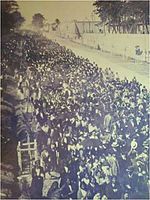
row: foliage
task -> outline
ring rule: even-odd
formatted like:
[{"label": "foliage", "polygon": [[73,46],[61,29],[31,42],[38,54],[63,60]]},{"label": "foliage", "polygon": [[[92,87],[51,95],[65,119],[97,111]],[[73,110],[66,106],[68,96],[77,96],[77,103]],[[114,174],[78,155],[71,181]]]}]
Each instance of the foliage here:
[{"label": "foliage", "polygon": [[118,19],[120,15],[122,10],[123,2],[117,1],[97,1],[92,5],[96,6],[96,14],[98,14],[102,21],[105,22],[109,21],[110,22],[116,22]]},{"label": "foliage", "polygon": [[2,1],[1,4],[1,11],[2,23],[1,21],[2,25],[2,33],[6,33],[10,31],[11,30],[13,30],[20,27],[25,20],[21,15],[21,14],[18,10],[19,7],[16,1],[14,0],[10,1],[6,0],[7,1]]},{"label": "foliage", "polygon": [[132,25],[134,24],[138,24],[139,23],[147,26],[149,23],[149,2],[147,1],[129,1],[131,0],[125,1],[119,0],[112,1],[100,0],[96,0],[93,4],[96,8],[95,13],[98,14],[102,22],[114,25],[116,24],[119,25],[122,23],[126,23],[127,24],[132,21],[133,22]]},{"label": "foliage", "polygon": [[44,16],[40,13],[36,13],[32,18],[32,24],[35,28],[39,29],[43,28],[44,24],[44,20],[45,20]]}]

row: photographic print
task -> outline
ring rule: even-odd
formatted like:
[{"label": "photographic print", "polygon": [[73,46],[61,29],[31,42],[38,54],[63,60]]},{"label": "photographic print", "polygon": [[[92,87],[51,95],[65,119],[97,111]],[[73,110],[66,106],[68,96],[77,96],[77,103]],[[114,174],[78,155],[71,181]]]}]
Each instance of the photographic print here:
[{"label": "photographic print", "polygon": [[1,7],[1,127],[1,188],[0,193],[1,199],[66,199],[70,200],[77,199],[85,200],[134,199],[149,199],[149,189],[150,185],[149,176],[149,69],[150,60],[149,35],[150,30],[149,15],[149,1],[120,0],[62,1],[54,0],[42,1],[1,0]]}]

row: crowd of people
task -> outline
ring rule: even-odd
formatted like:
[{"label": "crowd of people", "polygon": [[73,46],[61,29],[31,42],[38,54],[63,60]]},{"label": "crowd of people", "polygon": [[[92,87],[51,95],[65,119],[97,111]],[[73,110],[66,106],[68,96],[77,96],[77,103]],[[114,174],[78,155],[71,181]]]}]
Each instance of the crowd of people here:
[{"label": "crowd of people", "polygon": [[[72,51],[57,43],[31,32],[25,32],[18,36],[14,35],[12,39],[6,42],[4,50],[2,53],[2,72],[4,77],[8,71],[10,60],[13,60],[14,66],[14,76],[18,85],[18,95],[20,98],[20,108],[17,117],[24,116],[20,119],[26,118],[23,122],[27,128],[26,132],[37,140],[39,160],[32,173],[31,198],[39,198],[43,197],[42,190],[45,174],[54,171],[59,173],[60,177],[58,182],[54,182],[49,190],[46,198],[58,199],[125,199],[148,198],[148,180],[149,172],[148,168],[149,134],[149,91],[133,77],[133,81],[129,81],[125,76],[124,80],[120,80],[118,73],[114,73],[110,68],[103,69],[95,63],[91,63],[88,59],[76,56]],[[24,128],[19,134],[19,139],[23,139],[24,133]]]}]

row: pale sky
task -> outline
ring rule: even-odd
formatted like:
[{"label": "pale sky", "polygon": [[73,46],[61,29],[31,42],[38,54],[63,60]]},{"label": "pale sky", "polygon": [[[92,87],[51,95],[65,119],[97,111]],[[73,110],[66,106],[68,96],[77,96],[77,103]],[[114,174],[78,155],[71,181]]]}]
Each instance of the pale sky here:
[{"label": "pale sky", "polygon": [[[75,19],[80,20],[92,20],[91,12],[96,8],[92,5],[94,1],[95,0],[87,1],[81,1],[77,0],[75,1],[71,0],[67,1],[60,1],[56,0],[42,1],[43,0],[37,1],[33,0],[31,1],[17,1],[20,9],[19,9],[22,15],[26,20],[26,21],[27,24],[31,23],[32,17],[35,13],[39,13],[39,12],[44,15],[45,19],[46,19],[50,22],[54,22],[57,17],[60,21],[70,21]],[[98,20],[98,16],[94,15],[93,18],[93,20]]]}]

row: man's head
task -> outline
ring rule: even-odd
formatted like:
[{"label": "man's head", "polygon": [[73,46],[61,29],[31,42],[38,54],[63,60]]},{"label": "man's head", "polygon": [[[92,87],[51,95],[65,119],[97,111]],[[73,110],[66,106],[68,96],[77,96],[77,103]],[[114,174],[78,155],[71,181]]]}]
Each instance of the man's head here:
[{"label": "man's head", "polygon": [[40,166],[40,160],[36,160],[35,162],[35,166],[38,167]]}]

